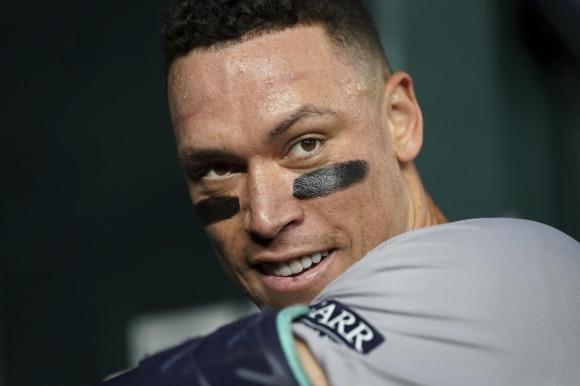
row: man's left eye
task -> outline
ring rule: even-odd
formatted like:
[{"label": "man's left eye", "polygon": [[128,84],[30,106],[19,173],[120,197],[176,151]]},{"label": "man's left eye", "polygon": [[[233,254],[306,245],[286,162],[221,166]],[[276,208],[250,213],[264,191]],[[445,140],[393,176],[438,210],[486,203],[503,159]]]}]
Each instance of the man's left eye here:
[{"label": "man's left eye", "polygon": [[204,177],[210,179],[217,179],[221,177],[224,177],[230,174],[233,170],[232,166],[225,163],[215,163],[206,168],[204,172]]},{"label": "man's left eye", "polygon": [[309,155],[320,147],[321,141],[317,139],[308,138],[301,141],[292,146],[289,152],[290,156],[300,157]]}]

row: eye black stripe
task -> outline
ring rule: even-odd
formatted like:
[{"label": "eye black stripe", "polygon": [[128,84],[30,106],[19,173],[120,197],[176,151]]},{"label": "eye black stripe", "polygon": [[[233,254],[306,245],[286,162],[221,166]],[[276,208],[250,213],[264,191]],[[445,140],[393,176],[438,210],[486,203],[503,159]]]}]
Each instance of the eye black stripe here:
[{"label": "eye black stripe", "polygon": [[236,215],[240,210],[239,197],[227,197],[219,197],[209,198],[199,202],[195,206],[195,208],[205,227],[211,224],[229,219]]},{"label": "eye black stripe", "polygon": [[352,161],[330,165],[298,177],[293,184],[293,196],[301,200],[306,200],[315,198],[325,196],[346,188],[363,180],[366,176],[368,171],[367,162],[359,160],[360,161]]}]

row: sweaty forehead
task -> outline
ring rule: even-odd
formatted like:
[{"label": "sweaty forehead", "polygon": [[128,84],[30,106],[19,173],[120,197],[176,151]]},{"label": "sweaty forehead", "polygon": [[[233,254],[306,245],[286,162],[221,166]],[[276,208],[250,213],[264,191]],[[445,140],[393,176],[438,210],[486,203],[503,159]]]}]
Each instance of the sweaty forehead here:
[{"label": "sweaty forehead", "polygon": [[341,83],[349,83],[350,88],[363,88],[365,83],[360,76],[337,55],[336,50],[322,28],[317,26],[307,27],[297,27],[257,37],[222,48],[214,49],[196,49],[186,56],[176,60],[172,66],[168,80],[168,89],[171,114],[175,124],[196,114],[199,110],[211,105],[217,108],[221,105],[231,107],[233,103],[239,103],[241,93],[256,97],[271,97],[274,91],[283,89],[296,81],[325,78],[336,87]]},{"label": "sweaty forehead", "polygon": [[171,69],[169,80],[174,86],[182,85],[193,77],[203,72],[208,74],[220,72],[224,75],[237,76],[250,75],[266,79],[279,76],[278,71],[283,70],[291,71],[298,65],[306,61],[312,65],[327,59],[331,51],[331,44],[322,28],[314,26],[312,27],[297,27],[263,35],[217,48],[199,49],[194,50],[184,57],[177,59]]}]

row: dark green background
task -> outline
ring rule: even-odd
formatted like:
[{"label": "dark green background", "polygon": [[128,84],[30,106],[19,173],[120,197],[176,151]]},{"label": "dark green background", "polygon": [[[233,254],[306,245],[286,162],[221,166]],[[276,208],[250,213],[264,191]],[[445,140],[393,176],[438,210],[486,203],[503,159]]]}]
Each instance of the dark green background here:
[{"label": "dark green background", "polygon": [[[34,1],[1,3],[0,8],[1,48],[0,233],[0,386],[87,385],[126,365],[125,330],[129,318],[145,313],[179,308],[241,296],[219,269],[192,209],[177,162],[163,91],[163,60],[158,30],[167,1]],[[502,1],[400,0],[369,3],[381,28],[394,67],[412,73],[425,120],[425,146],[417,162],[428,190],[451,220],[483,216],[517,216],[545,222],[579,238],[580,102],[578,60],[572,50],[579,36],[568,21],[563,2]],[[528,21],[538,16],[539,21],[530,28]]]}]

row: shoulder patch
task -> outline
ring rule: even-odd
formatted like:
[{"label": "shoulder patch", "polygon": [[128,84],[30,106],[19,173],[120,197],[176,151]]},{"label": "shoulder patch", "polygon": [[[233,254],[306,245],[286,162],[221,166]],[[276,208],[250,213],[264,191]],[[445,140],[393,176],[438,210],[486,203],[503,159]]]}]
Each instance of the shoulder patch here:
[{"label": "shoulder patch", "polygon": [[346,306],[336,301],[329,300],[310,306],[310,310],[309,314],[300,319],[300,322],[317,331],[320,336],[328,338],[339,344],[350,348],[362,354],[367,354],[386,340],[375,328],[355,312]]}]

